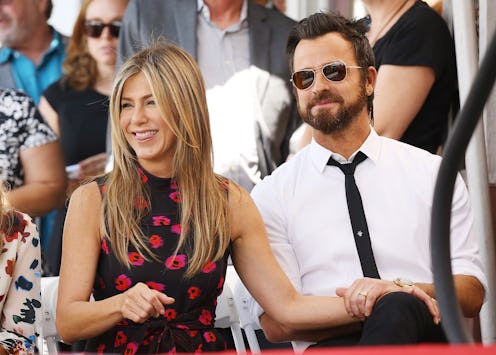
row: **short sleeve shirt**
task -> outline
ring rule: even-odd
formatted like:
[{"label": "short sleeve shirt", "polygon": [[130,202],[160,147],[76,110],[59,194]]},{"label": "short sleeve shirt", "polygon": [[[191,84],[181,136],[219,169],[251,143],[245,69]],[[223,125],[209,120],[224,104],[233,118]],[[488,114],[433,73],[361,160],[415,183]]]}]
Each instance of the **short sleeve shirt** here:
[{"label": "short sleeve shirt", "polygon": [[26,94],[12,89],[0,89],[0,179],[12,189],[19,187],[24,184],[24,176],[21,158],[22,151],[49,143],[57,139],[55,134],[41,116],[33,102]]}]

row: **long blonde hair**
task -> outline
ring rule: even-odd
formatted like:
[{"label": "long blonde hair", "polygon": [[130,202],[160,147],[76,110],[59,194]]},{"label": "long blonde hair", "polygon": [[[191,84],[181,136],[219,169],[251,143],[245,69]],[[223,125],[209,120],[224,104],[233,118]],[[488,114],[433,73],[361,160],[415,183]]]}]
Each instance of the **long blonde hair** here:
[{"label": "long blonde hair", "polygon": [[135,201],[145,201],[148,207],[150,199],[137,171],[138,165],[136,154],[128,143],[119,125],[122,90],[127,79],[139,73],[143,73],[151,88],[152,94],[163,118],[177,138],[176,148],[172,163],[173,171],[181,198],[181,234],[176,252],[184,247],[189,256],[189,265],[185,276],[189,277],[197,273],[210,261],[216,261],[224,255],[230,241],[228,221],[228,201],[225,180],[213,172],[212,155],[212,143],[204,82],[199,69],[193,58],[177,46],[163,41],[159,41],[128,59],[121,68],[116,77],[110,103],[112,145],[114,166],[106,181],[106,190],[103,200],[103,217],[102,227],[104,235],[109,238],[120,262],[129,267],[128,248],[130,243],[145,256],[155,256],[147,245],[142,231],[139,226],[141,219],[149,211],[133,207]]}]

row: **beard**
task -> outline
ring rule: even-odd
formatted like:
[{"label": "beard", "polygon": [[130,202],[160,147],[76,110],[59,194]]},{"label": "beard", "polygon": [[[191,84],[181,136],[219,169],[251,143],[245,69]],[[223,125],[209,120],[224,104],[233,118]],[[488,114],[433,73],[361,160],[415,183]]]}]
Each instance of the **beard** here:
[{"label": "beard", "polygon": [[[315,129],[325,134],[329,134],[344,131],[355,120],[357,119],[360,113],[367,104],[367,97],[364,86],[362,86],[359,95],[355,100],[348,103],[345,103],[343,98],[339,95],[326,91],[321,93],[308,103],[306,110],[302,111],[299,102],[298,104],[299,111],[303,121]],[[330,110],[319,110],[316,114],[312,114],[311,109],[318,103],[327,100],[340,104],[338,111],[334,113]]]}]

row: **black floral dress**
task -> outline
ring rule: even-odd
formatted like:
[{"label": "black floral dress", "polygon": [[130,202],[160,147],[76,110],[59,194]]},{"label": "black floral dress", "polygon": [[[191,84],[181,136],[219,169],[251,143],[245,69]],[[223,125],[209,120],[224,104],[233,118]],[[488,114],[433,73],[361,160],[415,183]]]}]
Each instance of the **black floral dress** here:
[{"label": "black floral dress", "polygon": [[[222,291],[227,267],[228,249],[221,260],[207,263],[199,274],[188,279],[184,276],[188,263],[188,254],[180,252],[174,257],[173,252],[177,245],[181,229],[179,212],[181,200],[174,179],[158,178],[139,168],[143,183],[151,188],[151,213],[144,218],[142,225],[150,247],[161,261],[145,260],[133,247],[129,249],[129,260],[132,266],[128,269],[120,264],[114,255],[110,242],[106,239],[102,240],[97,272],[95,280],[93,295],[96,300],[101,300],[123,292],[141,281],[150,287],[175,298],[175,303],[166,306],[165,315],[158,318],[151,318],[143,324],[138,324],[128,320],[123,320],[114,327],[101,335],[88,341],[85,351],[95,353],[154,354],[161,353],[219,351],[226,349],[226,343],[223,337],[214,327],[217,298]],[[103,194],[106,187],[100,183],[100,188]]]}]

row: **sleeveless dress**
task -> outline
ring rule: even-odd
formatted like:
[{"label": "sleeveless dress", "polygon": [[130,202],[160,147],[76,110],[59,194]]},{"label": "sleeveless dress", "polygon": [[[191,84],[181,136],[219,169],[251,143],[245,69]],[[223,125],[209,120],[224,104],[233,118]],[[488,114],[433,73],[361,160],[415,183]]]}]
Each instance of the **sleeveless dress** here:
[{"label": "sleeveless dress", "polygon": [[[102,240],[93,293],[95,300],[101,300],[124,292],[140,281],[151,287],[176,299],[172,305],[165,305],[166,313],[156,318],[151,318],[141,325],[128,320],[123,320],[113,328],[98,336],[87,341],[85,351],[94,353],[147,354],[187,352],[221,351],[226,349],[226,343],[223,337],[214,327],[217,298],[222,291],[226,272],[229,248],[221,260],[207,263],[200,273],[189,279],[184,276],[188,263],[188,255],[180,250],[175,257],[173,253],[177,245],[181,229],[179,212],[181,201],[174,179],[159,178],[141,169],[137,169],[143,181],[152,191],[150,195],[151,211],[143,220],[141,226],[148,239],[148,244],[160,261],[144,259],[131,245],[129,251],[130,270],[120,264],[116,258],[111,243],[106,239]],[[105,194],[105,185],[99,180],[100,191]],[[143,203],[136,203],[137,209]]]}]

